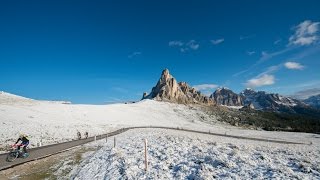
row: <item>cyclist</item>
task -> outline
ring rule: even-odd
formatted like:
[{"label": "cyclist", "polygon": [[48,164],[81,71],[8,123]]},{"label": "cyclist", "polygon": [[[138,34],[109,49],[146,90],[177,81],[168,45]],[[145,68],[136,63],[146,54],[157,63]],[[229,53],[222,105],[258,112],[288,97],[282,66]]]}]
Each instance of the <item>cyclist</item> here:
[{"label": "cyclist", "polygon": [[77,134],[79,141],[81,138],[81,134],[78,130],[77,132]]},{"label": "cyclist", "polygon": [[20,146],[23,146],[23,151],[25,155],[27,153],[27,149],[26,149],[29,143],[29,141],[28,136],[24,134],[20,134],[19,138],[18,139],[15,144],[16,146],[18,142],[21,141],[22,141],[20,145],[18,146],[18,150],[20,150]]}]

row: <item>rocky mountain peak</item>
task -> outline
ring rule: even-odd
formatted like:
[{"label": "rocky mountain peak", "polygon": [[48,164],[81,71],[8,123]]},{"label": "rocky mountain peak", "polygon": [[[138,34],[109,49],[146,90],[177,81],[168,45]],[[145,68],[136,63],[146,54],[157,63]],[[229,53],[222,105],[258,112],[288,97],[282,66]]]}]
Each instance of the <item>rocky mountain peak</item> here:
[{"label": "rocky mountain peak", "polygon": [[176,79],[170,74],[168,69],[164,69],[162,72],[161,76],[156,86],[152,88],[150,95],[144,94],[142,99],[152,99],[162,101],[167,101],[180,103],[187,104],[203,104],[210,105],[214,104],[212,100],[202,94],[191,87],[185,82],[181,82],[177,83]]},{"label": "rocky mountain peak", "polygon": [[240,93],[240,94],[244,96],[253,95],[257,93],[256,91],[250,88],[247,88]]},{"label": "rocky mountain peak", "polygon": [[172,77],[170,74],[168,69],[164,69],[162,72],[160,79],[161,83],[168,81],[168,80],[173,78]]},{"label": "rocky mountain peak", "polygon": [[163,70],[161,76],[161,77],[168,78],[170,76],[171,76],[168,69],[167,68]]},{"label": "rocky mountain peak", "polygon": [[223,87],[222,88],[218,88],[210,97],[212,99],[219,105],[236,106],[243,106],[243,100],[241,96],[235,93],[231,90],[227,88]]}]

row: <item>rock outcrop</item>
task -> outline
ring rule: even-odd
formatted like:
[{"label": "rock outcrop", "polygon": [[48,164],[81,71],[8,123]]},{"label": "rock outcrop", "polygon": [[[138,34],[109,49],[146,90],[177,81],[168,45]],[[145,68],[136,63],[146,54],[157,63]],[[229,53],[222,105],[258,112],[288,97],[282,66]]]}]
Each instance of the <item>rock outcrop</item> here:
[{"label": "rock outcrop", "polygon": [[153,86],[151,93],[148,95],[144,94],[142,99],[152,99],[162,101],[167,101],[185,104],[198,104],[213,105],[214,101],[208,97],[203,95],[202,94],[191,87],[185,82],[183,82],[177,83],[176,79],[171,75],[170,74],[168,69],[164,69],[166,70],[163,70],[160,78],[158,82],[154,88]]},{"label": "rock outcrop", "polygon": [[235,93],[231,90],[227,88],[219,88],[209,97],[212,99],[219,105],[234,106],[242,106],[244,105],[243,101],[243,97]]}]

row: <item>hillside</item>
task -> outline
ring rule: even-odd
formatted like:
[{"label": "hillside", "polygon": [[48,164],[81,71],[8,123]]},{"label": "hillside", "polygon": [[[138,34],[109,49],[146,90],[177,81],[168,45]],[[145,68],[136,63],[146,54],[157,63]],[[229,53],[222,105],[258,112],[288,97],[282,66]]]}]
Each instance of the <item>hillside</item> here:
[{"label": "hillside", "polygon": [[[136,129],[117,136],[117,145],[115,149],[110,139],[107,144],[104,139],[75,149],[71,152],[57,156],[55,162],[37,161],[39,167],[46,173],[46,177],[52,176],[52,178],[65,177],[80,179],[92,179],[105,177],[110,178],[156,178],[160,179],[191,178],[234,178],[245,179],[250,177],[263,178],[273,178],[277,177],[286,178],[294,177],[299,178],[318,178],[320,169],[319,162],[311,159],[319,159],[319,135],[293,132],[267,131],[255,128],[244,121],[236,118],[242,112],[244,117],[250,114],[254,117],[264,117],[255,112],[241,110],[220,106],[187,105],[151,100],[145,100],[132,104],[94,105],[85,105],[67,104],[44,101],[31,100],[6,93],[1,93],[1,99],[9,99],[14,97],[14,104],[9,100],[0,102],[0,120],[1,128],[0,132],[1,138],[0,151],[4,151],[6,146],[12,144],[21,132],[28,134],[31,142],[31,147],[35,147],[40,142],[45,145],[76,139],[76,131],[84,132],[88,131],[90,136],[105,133],[122,127],[139,126],[164,126],[196,130],[237,136],[305,143],[301,145],[285,145],[269,142],[250,141],[234,138],[222,137],[183,132],[177,132],[173,130]],[[145,138],[149,141],[149,170],[146,174],[143,167],[142,150],[142,145]],[[12,171],[5,177],[24,177],[24,168],[18,171]],[[27,174],[33,174],[38,178],[40,168],[33,171],[28,170]],[[91,150],[82,156],[76,156],[72,153],[86,152],[86,148]],[[31,168],[27,163],[25,168]],[[250,173],[255,168],[254,174]],[[239,124],[233,124],[235,120]]]}]

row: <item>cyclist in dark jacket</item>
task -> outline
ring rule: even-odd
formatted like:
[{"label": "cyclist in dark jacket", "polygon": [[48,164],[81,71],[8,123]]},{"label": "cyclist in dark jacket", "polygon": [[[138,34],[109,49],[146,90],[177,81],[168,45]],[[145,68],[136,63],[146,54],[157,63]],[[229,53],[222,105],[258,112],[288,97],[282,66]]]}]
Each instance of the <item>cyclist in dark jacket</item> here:
[{"label": "cyclist in dark jacket", "polygon": [[[29,143],[29,140],[27,135],[23,134],[21,134],[15,144],[17,144],[20,140],[21,142],[22,140],[21,145],[23,145],[23,149],[24,153],[27,153],[27,149],[26,149]],[[20,146],[18,146],[18,151],[20,148]]]}]

